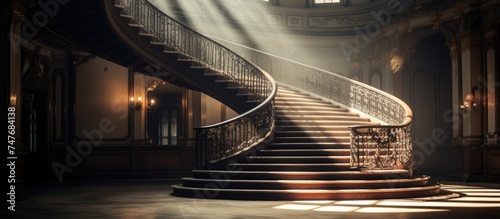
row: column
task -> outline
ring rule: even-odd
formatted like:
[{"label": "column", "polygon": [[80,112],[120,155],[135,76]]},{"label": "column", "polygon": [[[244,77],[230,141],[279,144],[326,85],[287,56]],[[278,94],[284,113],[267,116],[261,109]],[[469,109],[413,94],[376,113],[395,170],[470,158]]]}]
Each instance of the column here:
[{"label": "column", "polygon": [[485,37],[488,46],[486,54],[486,75],[484,85],[485,83],[485,98],[486,116],[485,120],[486,124],[487,144],[489,145],[493,145],[497,144],[498,129],[497,125],[497,109],[498,111],[497,102],[497,94],[498,90],[497,88],[500,84],[496,81],[498,81],[498,75],[495,73],[498,67],[497,58],[498,49],[496,43],[495,30],[491,24],[490,26],[492,27],[485,32]]},{"label": "column", "polygon": [[468,95],[472,95],[473,101],[477,104],[474,110],[473,106],[470,111],[462,113],[463,119],[463,129],[464,145],[470,145],[477,146],[482,144],[482,137],[484,133],[482,106],[481,105],[483,81],[482,78],[482,63],[481,36],[479,31],[469,31],[461,36],[462,68],[462,98],[466,99]]},{"label": "column", "polygon": [[132,91],[131,98],[133,97],[135,102],[140,101],[140,109],[130,108],[129,109],[133,116],[133,141],[142,142],[141,144],[145,143],[146,135],[146,121],[145,123],[147,110],[146,107],[146,75],[138,73],[133,73],[134,75]]}]

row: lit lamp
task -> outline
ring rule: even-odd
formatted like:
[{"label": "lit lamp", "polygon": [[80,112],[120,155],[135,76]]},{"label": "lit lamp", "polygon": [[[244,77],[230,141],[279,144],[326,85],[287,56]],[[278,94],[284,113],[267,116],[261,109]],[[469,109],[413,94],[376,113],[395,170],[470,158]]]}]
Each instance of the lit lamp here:
[{"label": "lit lamp", "polygon": [[151,112],[152,109],[155,105],[155,100],[153,99],[151,99],[147,106],[148,110],[148,112]]},{"label": "lit lamp", "polygon": [[472,88],[472,92],[467,95],[463,103],[460,107],[463,112],[466,113],[475,111],[477,108],[477,104],[475,96],[475,94],[474,94],[477,89],[476,85],[475,87]]},{"label": "lit lamp", "polygon": [[140,97],[139,96],[137,101],[135,101],[133,96],[132,98],[131,96],[129,106],[132,109],[136,109],[134,110],[139,111],[141,109],[142,103],[142,98]]}]

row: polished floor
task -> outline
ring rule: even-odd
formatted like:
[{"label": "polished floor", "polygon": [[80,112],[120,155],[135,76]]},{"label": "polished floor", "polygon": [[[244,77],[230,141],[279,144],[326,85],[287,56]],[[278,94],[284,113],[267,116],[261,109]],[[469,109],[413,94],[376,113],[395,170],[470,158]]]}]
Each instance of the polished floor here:
[{"label": "polished floor", "polygon": [[137,218],[145,219],[152,218],[187,219],[224,219],[285,218],[289,219],[296,218],[352,218],[389,219],[437,218],[441,219],[452,218],[500,218],[500,184],[443,182],[443,188],[455,192],[455,197],[450,199],[443,199],[438,197],[434,199],[410,199],[343,201],[330,200],[320,201],[246,201],[191,199],[171,196],[171,185],[177,182],[168,180],[114,180],[77,182],[47,183],[29,189],[27,199],[16,203],[16,212],[7,212],[3,210],[0,218]]}]

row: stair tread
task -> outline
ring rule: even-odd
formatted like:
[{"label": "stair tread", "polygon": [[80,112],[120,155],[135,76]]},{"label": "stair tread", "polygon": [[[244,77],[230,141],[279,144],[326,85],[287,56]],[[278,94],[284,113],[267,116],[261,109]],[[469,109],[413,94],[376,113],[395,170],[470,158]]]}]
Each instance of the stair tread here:
[{"label": "stair tread", "polygon": [[[342,123],[357,122],[363,122],[368,124],[379,125],[376,123],[371,122],[366,119],[361,118],[356,120],[348,120],[330,119],[331,118],[325,119],[308,119],[302,118],[298,119],[290,118],[291,119],[287,119],[287,121],[306,122],[310,122],[325,123],[342,122]],[[351,118],[346,118],[349,119]],[[285,116],[284,118],[286,118]]]},{"label": "stair tread", "polygon": [[316,152],[314,151],[321,152],[350,152],[350,149],[262,149],[264,150],[259,150],[259,152]]},{"label": "stair tread", "polygon": [[276,179],[258,179],[254,180],[238,179],[203,179],[191,177],[185,177],[181,180],[204,181],[224,181],[229,180],[233,182],[239,182],[262,183],[300,183],[304,184],[313,183],[320,184],[318,183],[325,184],[342,184],[357,183],[376,184],[383,183],[406,182],[423,181],[431,178],[427,176],[423,176],[421,177],[417,177],[397,179],[382,179],[372,180],[350,179],[346,180],[346,179],[322,180],[294,180],[286,179],[282,180]]},{"label": "stair tread", "polygon": [[275,139],[281,139],[279,140],[286,139],[349,139],[351,138],[349,134],[348,136],[276,136]]},{"label": "stair tread", "polygon": [[350,131],[348,130],[313,130],[295,131],[287,131],[279,130],[281,131],[276,131],[276,133],[291,134],[305,133],[310,134],[320,134],[325,133],[323,134],[341,133],[348,133],[349,135]]},{"label": "stair tread", "polygon": [[344,142],[274,142],[269,144],[270,145],[302,145],[306,144],[311,145],[346,145],[350,146],[350,143]]},{"label": "stair tread", "polygon": [[231,164],[229,165],[244,166],[350,166],[350,164],[348,163],[259,163],[253,162],[255,163],[237,163]]},{"label": "stair tread", "polygon": [[332,115],[353,115],[358,116],[357,114],[347,111],[348,110],[342,111],[338,110],[334,111],[328,110],[321,110],[323,111],[317,110],[312,111],[310,110],[290,110],[282,109],[279,109],[275,110],[275,113],[279,115],[284,114],[289,114],[293,115],[298,114],[298,115],[311,113],[313,112],[317,115],[329,114]]},{"label": "stair tread", "polygon": [[274,159],[289,158],[306,159],[324,158],[350,158],[350,156],[340,155],[334,156],[326,155],[328,156],[317,155],[299,156],[280,156],[266,155],[264,156],[247,156],[247,158],[270,158]]},{"label": "stair tread", "polygon": [[242,174],[246,173],[253,174],[288,174],[292,175],[296,174],[307,175],[343,175],[348,174],[355,175],[353,174],[360,175],[374,175],[379,174],[383,175],[390,174],[400,174],[409,173],[409,171],[402,169],[380,170],[375,169],[373,170],[359,170],[337,171],[311,172],[309,171],[247,171],[225,170],[202,170],[198,169],[192,171],[195,173],[200,173],[204,172],[211,173],[226,173],[232,175]]}]

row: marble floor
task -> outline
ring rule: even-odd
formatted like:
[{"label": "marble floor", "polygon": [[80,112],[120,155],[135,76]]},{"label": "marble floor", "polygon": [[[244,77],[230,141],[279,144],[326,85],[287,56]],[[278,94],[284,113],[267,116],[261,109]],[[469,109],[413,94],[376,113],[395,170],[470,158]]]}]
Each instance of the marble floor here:
[{"label": "marble floor", "polygon": [[45,183],[29,189],[27,199],[16,203],[15,212],[3,210],[0,218],[137,218],[200,219],[208,218],[212,219],[279,218],[354,218],[389,219],[437,218],[441,219],[454,218],[500,218],[500,184],[443,182],[443,188],[458,194],[455,198],[447,199],[404,199],[345,201],[328,200],[322,201],[246,201],[193,199],[170,196],[171,190],[170,185],[177,183],[171,180],[143,179],[141,180],[116,180],[52,183]]}]

